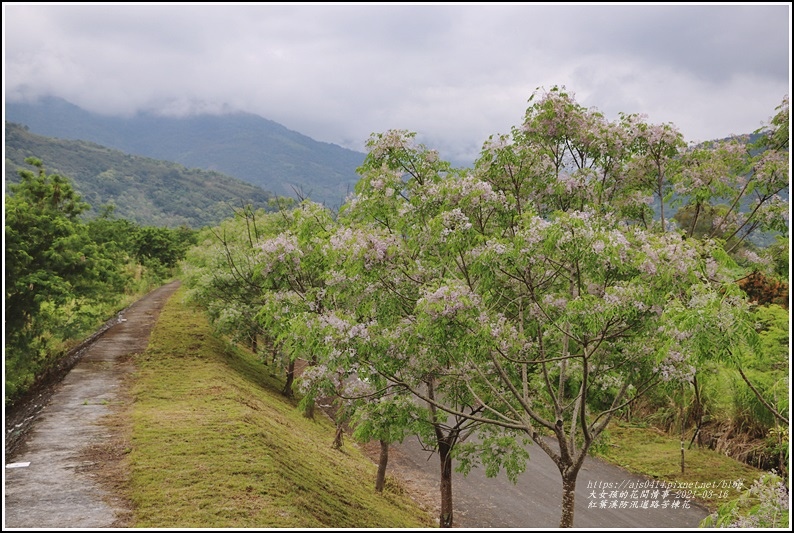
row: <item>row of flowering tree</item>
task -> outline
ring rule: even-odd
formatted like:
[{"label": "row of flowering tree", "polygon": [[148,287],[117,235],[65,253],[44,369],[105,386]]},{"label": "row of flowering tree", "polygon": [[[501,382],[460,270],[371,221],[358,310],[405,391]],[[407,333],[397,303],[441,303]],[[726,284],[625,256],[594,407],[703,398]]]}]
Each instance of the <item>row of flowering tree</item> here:
[{"label": "row of flowering tree", "polygon": [[[714,348],[718,356],[754,343],[745,300],[731,287],[743,241],[755,230],[787,231],[786,206],[778,194],[788,185],[787,146],[770,146],[781,134],[778,122],[762,136],[770,145],[755,154],[744,142],[732,141],[689,149],[673,125],[651,125],[638,115],[624,115],[614,122],[580,105],[560,87],[533,95],[522,125],[507,135],[490,137],[473,169],[456,170],[404,130],[372,135],[355,192],[337,215],[309,201],[292,210],[261,215],[256,237],[251,237],[251,216],[237,223],[237,236],[219,239],[214,258],[195,271],[192,285],[211,302],[243,332],[258,328],[290,362],[300,357],[312,364],[301,379],[306,397],[333,396],[366,438],[379,439],[382,449],[378,486],[382,485],[389,444],[415,432],[440,455],[441,527],[453,525],[451,461],[456,456],[464,471],[481,464],[491,476],[503,469],[513,479],[525,469],[527,441],[532,441],[558,465],[562,483],[561,527],[573,527],[576,480],[588,451],[615,415],[661,381],[691,380],[699,361],[713,354],[704,339],[719,336],[722,318],[731,316],[729,341]],[[669,210],[689,213],[688,227],[680,227]],[[707,329],[692,317],[711,316]],[[786,99],[778,114],[789,112]]]}]

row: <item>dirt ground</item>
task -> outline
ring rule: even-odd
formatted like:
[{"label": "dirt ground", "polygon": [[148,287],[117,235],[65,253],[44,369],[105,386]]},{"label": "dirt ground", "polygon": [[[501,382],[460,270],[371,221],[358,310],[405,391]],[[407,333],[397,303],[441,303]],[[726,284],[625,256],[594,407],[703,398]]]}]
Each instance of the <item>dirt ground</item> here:
[{"label": "dirt ground", "polygon": [[[127,454],[129,445],[131,399],[127,393],[133,368],[130,356],[143,351],[161,308],[178,286],[178,282],[157,289],[122,312],[122,318],[88,347],[78,362],[62,381],[49,387],[6,418],[6,436],[19,435],[16,446],[6,450],[4,528],[126,528],[131,524],[131,506],[121,490],[128,478]],[[453,474],[454,524],[460,528],[552,528],[558,525],[560,514],[561,480],[556,465],[535,446],[527,470],[514,486],[503,474],[491,480],[476,468],[468,477]],[[709,512],[693,503],[653,508],[599,508],[603,496],[591,487],[599,483],[625,484],[645,481],[614,466],[589,458],[581,471],[577,485],[575,527],[580,528],[694,528]],[[423,450],[415,438],[391,448],[387,479],[405,489],[420,505],[436,517],[439,508],[438,457]],[[363,449],[376,462],[379,451],[377,442]],[[671,503],[676,499],[656,497],[656,501]],[[345,445],[354,445],[348,437]]]}]

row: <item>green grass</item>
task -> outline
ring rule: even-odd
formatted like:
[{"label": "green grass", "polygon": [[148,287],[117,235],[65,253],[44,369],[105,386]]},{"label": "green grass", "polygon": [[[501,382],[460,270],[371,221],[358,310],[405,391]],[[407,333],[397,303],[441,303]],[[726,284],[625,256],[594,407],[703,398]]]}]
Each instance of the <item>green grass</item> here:
[{"label": "green grass", "polygon": [[[633,426],[619,421],[613,421],[608,428],[608,438],[605,446],[599,446],[597,456],[607,461],[620,466],[634,473],[669,482],[684,483],[697,482],[702,483],[717,482],[718,488],[700,490],[698,500],[713,511],[721,504],[738,497],[740,493],[731,482],[741,481],[743,489],[749,488],[764,472],[712,450],[696,448],[689,449],[685,442],[684,473],[681,473],[681,441],[653,428]],[[729,487],[723,487],[723,480]]]},{"label": "green grass", "polygon": [[159,317],[146,352],[138,357],[134,393],[130,494],[134,507],[134,527],[155,528],[325,528],[404,528],[433,527],[432,519],[394,485],[379,496],[374,490],[376,467],[356,447],[346,444],[341,451],[332,449],[334,425],[318,412],[314,421],[302,417],[294,402],[277,393],[284,384],[270,375],[271,370],[246,352],[232,348],[214,336],[202,312],[183,304],[181,290],[172,297]]}]

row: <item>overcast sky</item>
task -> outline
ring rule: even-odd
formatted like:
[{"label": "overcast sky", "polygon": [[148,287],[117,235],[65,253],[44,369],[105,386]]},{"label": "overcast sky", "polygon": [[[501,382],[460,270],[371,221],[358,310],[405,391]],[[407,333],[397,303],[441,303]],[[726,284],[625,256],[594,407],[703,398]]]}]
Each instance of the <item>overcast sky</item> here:
[{"label": "overcast sky", "polygon": [[48,5],[3,3],[4,97],[8,102],[54,94],[93,112],[121,115],[147,110],[176,114],[227,109],[253,112],[313,138],[362,151],[369,134],[395,128],[417,131],[420,140],[452,160],[474,159],[488,135],[507,132],[520,123],[534,89],[564,85],[582,105],[598,109],[612,120],[621,112],[646,114],[653,123],[673,122],[690,142],[751,132],[768,120],[790,89],[791,3],[703,5],[514,4],[364,5],[249,4],[187,5]]}]

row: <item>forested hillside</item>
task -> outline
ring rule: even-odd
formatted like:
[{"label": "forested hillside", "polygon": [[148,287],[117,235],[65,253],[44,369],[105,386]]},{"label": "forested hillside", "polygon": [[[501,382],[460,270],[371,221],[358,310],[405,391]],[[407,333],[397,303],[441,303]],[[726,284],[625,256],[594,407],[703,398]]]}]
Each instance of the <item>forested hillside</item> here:
[{"label": "forested hillside", "polygon": [[5,184],[19,183],[19,169],[31,169],[25,162],[26,157],[36,157],[42,161],[47,171],[70,178],[76,190],[91,207],[90,213],[98,213],[104,206],[115,205],[114,215],[143,225],[174,227],[184,225],[194,228],[216,224],[233,214],[233,209],[249,203],[255,208],[265,207],[272,194],[259,187],[217,172],[186,168],[180,164],[133,155],[85,141],[66,140],[36,135],[20,124],[6,123]]},{"label": "forested hillside", "polygon": [[168,117],[142,113],[129,118],[104,116],[88,112],[61,99],[47,98],[35,103],[10,103],[6,105],[6,120],[27,125],[33,133],[67,139],[90,141],[133,154],[176,162],[186,166],[221,172],[271,191],[278,195],[294,197],[296,191],[330,207],[338,207],[352,190],[357,180],[356,170],[366,155],[332,144],[319,142],[274,122],[250,113],[235,113],[223,115],[202,115],[182,118]]}]

